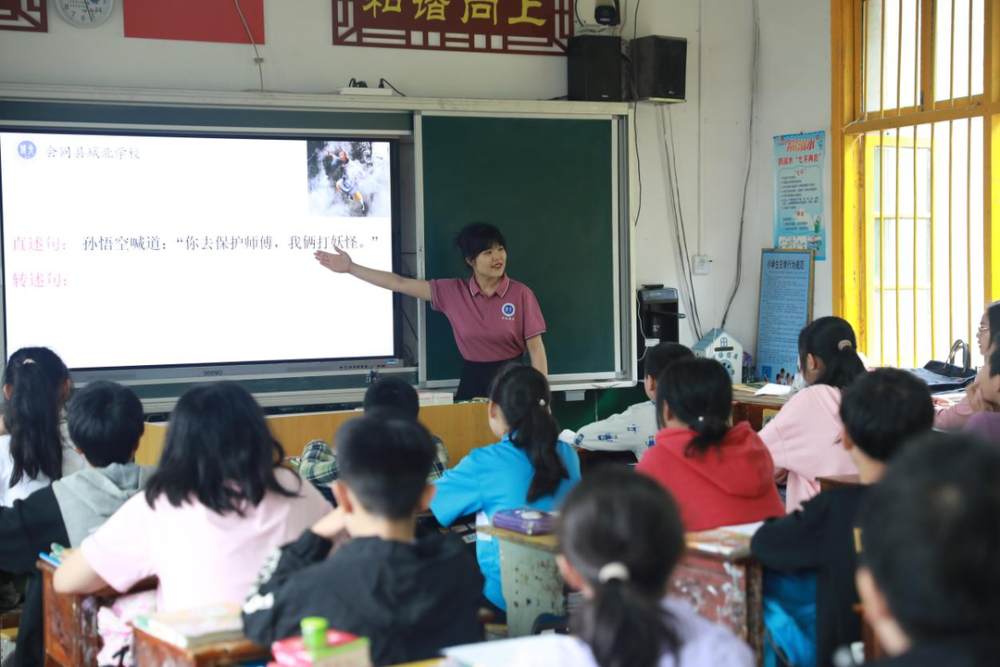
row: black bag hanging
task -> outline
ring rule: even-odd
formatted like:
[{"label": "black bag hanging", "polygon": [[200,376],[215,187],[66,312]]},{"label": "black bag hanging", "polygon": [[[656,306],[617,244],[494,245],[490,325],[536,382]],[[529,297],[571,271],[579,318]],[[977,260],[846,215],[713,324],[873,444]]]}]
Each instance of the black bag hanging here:
[{"label": "black bag hanging", "polygon": [[[959,391],[963,389],[975,379],[977,373],[976,369],[970,367],[971,363],[971,355],[967,344],[960,340],[954,343],[947,362],[931,360],[922,368],[910,370],[928,385],[932,393],[945,393]],[[959,348],[963,351],[963,366],[959,366],[954,363]]]}]

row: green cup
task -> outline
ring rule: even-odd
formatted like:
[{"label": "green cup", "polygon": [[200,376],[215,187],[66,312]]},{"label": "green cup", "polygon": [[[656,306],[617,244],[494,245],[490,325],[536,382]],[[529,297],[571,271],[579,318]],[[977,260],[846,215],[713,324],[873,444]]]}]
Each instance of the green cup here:
[{"label": "green cup", "polygon": [[305,617],[300,622],[300,627],[302,634],[304,647],[310,651],[318,650],[326,647],[326,635],[328,627],[328,622],[325,618],[319,617]]}]

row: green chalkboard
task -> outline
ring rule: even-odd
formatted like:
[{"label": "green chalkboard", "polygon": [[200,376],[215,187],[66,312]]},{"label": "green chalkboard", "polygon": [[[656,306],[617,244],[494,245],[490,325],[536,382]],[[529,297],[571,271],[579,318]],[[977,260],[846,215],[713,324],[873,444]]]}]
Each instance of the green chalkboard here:
[{"label": "green chalkboard", "polygon": [[[617,127],[611,119],[519,118],[424,116],[420,119],[423,183],[425,277],[430,278],[464,277],[471,271],[453,245],[454,234],[469,221],[485,221],[500,227],[507,240],[509,276],[528,285],[535,292],[547,323],[546,344],[550,375],[611,373],[617,371],[615,292],[616,288],[615,237],[617,233],[614,188],[617,177],[613,135]],[[426,306],[426,378],[430,381],[458,379],[462,363],[447,318]]]}]

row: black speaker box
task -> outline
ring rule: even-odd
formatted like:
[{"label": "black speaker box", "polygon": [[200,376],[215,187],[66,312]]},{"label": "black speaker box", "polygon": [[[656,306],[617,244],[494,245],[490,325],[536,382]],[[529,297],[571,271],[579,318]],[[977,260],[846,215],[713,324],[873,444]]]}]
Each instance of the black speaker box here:
[{"label": "black speaker box", "polygon": [[634,67],[637,100],[654,101],[669,101],[676,102],[685,100],[686,63],[687,39],[656,36],[648,36],[631,41],[631,54]]},{"label": "black speaker box", "polygon": [[599,35],[572,36],[568,41],[568,99],[576,101],[623,101],[623,74],[622,40],[620,37]]}]

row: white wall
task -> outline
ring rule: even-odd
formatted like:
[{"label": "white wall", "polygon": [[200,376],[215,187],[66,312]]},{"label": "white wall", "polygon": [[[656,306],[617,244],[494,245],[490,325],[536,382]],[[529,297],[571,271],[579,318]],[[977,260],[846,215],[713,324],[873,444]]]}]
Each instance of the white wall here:
[{"label": "white wall", "polygon": [[[691,254],[706,254],[714,259],[710,275],[694,277],[703,328],[719,325],[734,278],[735,250],[749,140],[749,106],[754,30],[752,0],[646,0],[639,6],[638,35],[655,34],[688,38],[687,103],[671,106],[681,200]],[[271,0],[265,2],[266,44],[261,47],[266,89],[295,92],[331,92],[354,77],[374,84],[382,76],[410,96],[512,99],[548,99],[566,94],[566,61],[562,57],[472,54],[331,46],[331,0]],[[753,131],[754,159],[748,193],[743,280],[727,326],[750,350],[755,344],[760,248],[772,245],[772,135],[801,131],[830,130],[830,51],[829,0],[758,0],[761,27],[758,90]],[[49,34],[0,32],[0,82],[232,91],[257,88],[258,80],[250,45],[124,39],[120,8],[105,26],[89,30],[71,28],[51,11]],[[637,114],[642,177],[642,209],[636,232],[636,281],[679,286],[677,249],[668,216],[663,135],[660,130],[661,107],[642,103]],[[830,262],[818,263],[815,315],[831,311]],[[623,0],[627,17],[624,32],[631,37],[635,0]],[[592,17],[593,0],[580,0],[580,16]],[[824,185],[829,219],[829,154]],[[693,342],[690,327],[682,326],[682,341]]]}]

